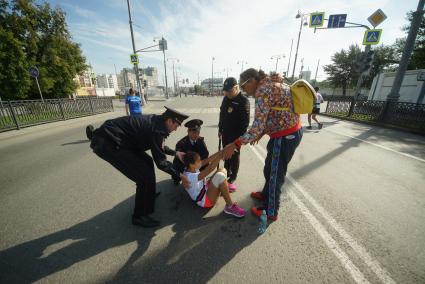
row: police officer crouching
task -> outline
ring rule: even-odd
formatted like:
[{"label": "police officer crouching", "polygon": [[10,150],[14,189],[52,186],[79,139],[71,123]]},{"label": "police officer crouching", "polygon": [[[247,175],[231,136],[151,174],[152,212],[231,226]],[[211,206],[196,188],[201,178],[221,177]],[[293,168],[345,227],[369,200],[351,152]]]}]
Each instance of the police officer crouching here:
[{"label": "police officer crouching", "polygon": [[[164,142],[171,132],[176,130],[188,116],[170,108],[165,107],[166,111],[161,115],[150,115],[128,116],[118,118],[105,121],[99,128],[93,131],[93,127],[90,124],[86,129],[87,136],[91,141],[91,146],[93,152],[113,166],[128,178],[136,183],[136,190],[134,211],[132,217],[132,224],[147,227],[154,227],[159,225],[159,222],[150,216],[154,211],[154,207],[156,191],[156,181],[153,160],[159,169],[169,174],[174,178],[181,178],[184,186],[188,185],[188,180],[173,167],[172,163],[166,160],[166,154],[181,158],[183,157],[184,153],[174,151],[166,146],[164,146]],[[153,158],[145,152],[151,150]]]},{"label": "police officer crouching", "polygon": [[[201,127],[203,123],[203,121],[199,119],[194,119],[186,122],[184,126],[188,128],[187,133],[189,134],[177,142],[175,150],[179,152],[187,153],[188,151],[195,152],[199,154],[202,160],[207,159],[209,155],[209,153],[203,137],[200,136]],[[173,162],[174,167],[181,173],[183,172],[185,167],[183,163],[176,157]],[[173,178],[175,186],[180,182],[180,178],[178,176],[176,180]],[[203,168],[199,169],[202,171]]]}]

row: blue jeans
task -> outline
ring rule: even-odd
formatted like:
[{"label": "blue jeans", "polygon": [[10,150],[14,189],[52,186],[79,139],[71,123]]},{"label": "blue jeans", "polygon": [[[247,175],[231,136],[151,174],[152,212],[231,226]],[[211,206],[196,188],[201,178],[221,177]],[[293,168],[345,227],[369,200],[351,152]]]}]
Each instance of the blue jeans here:
[{"label": "blue jeans", "polygon": [[288,165],[294,154],[296,149],[300,143],[302,138],[302,128],[295,133],[277,138],[270,139],[267,146],[267,155],[263,172],[266,181],[262,192],[264,198],[264,207],[267,211],[267,216],[277,216],[279,208],[280,202],[281,189],[284,183]]}]

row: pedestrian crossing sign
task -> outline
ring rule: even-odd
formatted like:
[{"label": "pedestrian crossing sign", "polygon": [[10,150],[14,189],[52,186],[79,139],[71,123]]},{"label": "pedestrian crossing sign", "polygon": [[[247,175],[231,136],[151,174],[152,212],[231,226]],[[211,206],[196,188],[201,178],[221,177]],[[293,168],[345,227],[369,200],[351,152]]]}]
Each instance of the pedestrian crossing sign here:
[{"label": "pedestrian crossing sign", "polygon": [[382,32],[382,29],[371,29],[373,30],[369,30],[365,31],[363,42],[363,45],[375,45],[379,43]]},{"label": "pedestrian crossing sign", "polygon": [[322,27],[324,23],[325,13],[323,12],[315,12],[310,14],[310,20],[309,27],[313,28]]},{"label": "pedestrian crossing sign", "polygon": [[136,54],[130,54],[130,60],[132,64],[137,64],[139,63],[138,59],[138,55]]}]

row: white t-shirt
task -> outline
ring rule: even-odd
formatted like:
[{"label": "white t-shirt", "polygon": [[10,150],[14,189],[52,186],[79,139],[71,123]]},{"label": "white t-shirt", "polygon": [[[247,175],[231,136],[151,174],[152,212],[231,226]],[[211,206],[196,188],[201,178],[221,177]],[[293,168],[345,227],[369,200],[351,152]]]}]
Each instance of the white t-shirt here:
[{"label": "white t-shirt", "polygon": [[316,96],[315,108],[320,108],[320,104],[323,102],[323,98],[321,94],[318,92],[317,91]]},{"label": "white t-shirt", "polygon": [[185,175],[190,183],[190,188],[186,189],[190,197],[195,201],[203,187],[204,187],[206,183],[206,179],[204,179],[200,181],[198,179],[200,172],[198,169],[195,173],[186,171],[184,171],[183,175]]}]

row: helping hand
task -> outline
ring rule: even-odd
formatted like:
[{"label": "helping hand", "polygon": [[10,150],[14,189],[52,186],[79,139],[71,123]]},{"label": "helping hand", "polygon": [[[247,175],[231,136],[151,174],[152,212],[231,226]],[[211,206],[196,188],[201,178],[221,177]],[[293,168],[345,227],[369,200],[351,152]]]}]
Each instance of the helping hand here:
[{"label": "helping hand", "polygon": [[176,157],[183,163],[183,157],[186,155],[184,154],[186,153],[182,152],[177,151],[176,153]]}]

